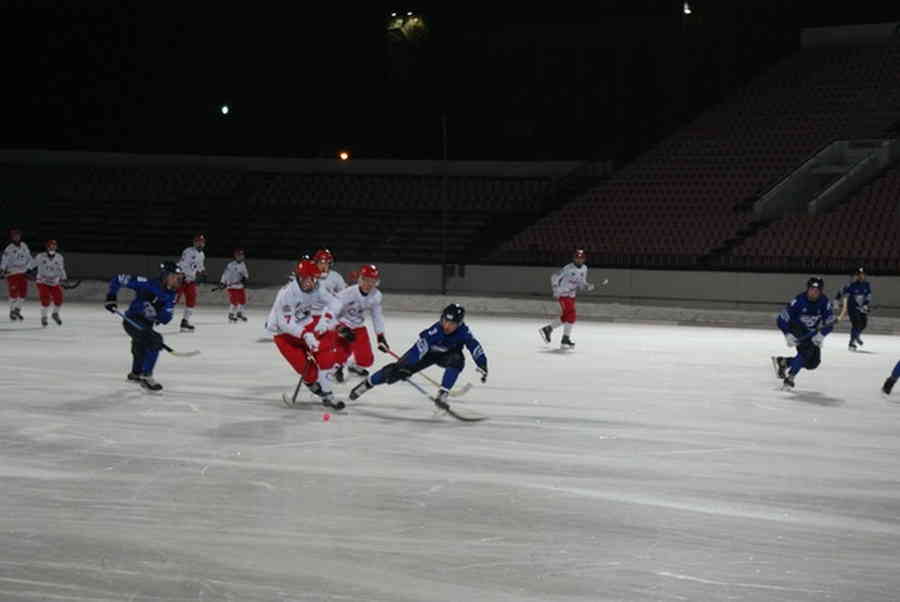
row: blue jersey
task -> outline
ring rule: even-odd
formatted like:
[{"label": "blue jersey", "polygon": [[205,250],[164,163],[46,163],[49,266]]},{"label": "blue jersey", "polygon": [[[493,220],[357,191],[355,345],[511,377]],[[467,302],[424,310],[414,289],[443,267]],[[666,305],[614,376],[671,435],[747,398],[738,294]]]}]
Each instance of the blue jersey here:
[{"label": "blue jersey", "polygon": [[464,345],[468,349],[477,365],[483,369],[487,369],[487,359],[481,345],[464,323],[460,324],[456,330],[450,335],[445,334],[440,322],[436,323],[420,333],[418,341],[404,356],[404,361],[414,364],[427,353],[460,353]]},{"label": "blue jersey", "polygon": [[871,287],[869,283],[865,281],[860,282],[855,280],[850,283],[839,290],[835,298],[836,300],[840,300],[846,296],[848,300],[848,311],[856,313],[867,313],[871,302]]},{"label": "blue jersey", "polygon": [[801,293],[794,298],[778,316],[777,323],[782,332],[792,334],[799,339],[807,337],[818,331],[823,335],[828,335],[834,327],[835,319],[832,309],[832,305],[828,298],[823,294],[814,302],[809,300],[806,293]]},{"label": "blue jersey", "polygon": [[126,313],[130,318],[140,318],[153,323],[168,324],[173,316],[176,297],[176,291],[170,290],[163,286],[160,279],[148,279],[144,277],[127,275],[122,274],[113,278],[110,283],[108,294],[114,298],[122,287],[133,289],[136,294]]}]

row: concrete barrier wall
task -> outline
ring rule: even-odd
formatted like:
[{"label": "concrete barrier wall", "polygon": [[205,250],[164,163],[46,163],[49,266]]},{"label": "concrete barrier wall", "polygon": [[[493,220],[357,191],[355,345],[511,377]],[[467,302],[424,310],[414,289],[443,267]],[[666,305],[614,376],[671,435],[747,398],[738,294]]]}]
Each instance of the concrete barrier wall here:
[{"label": "concrete barrier wall", "polygon": [[[693,308],[775,311],[804,288],[807,276],[802,274],[760,274],[754,273],[593,269],[589,279],[598,283],[604,278],[609,278],[609,284],[579,298],[581,302],[613,302],[625,305],[654,305]],[[551,267],[466,266],[463,274],[459,272],[448,279],[448,294],[461,295],[549,298]],[[68,271],[72,278],[108,279],[117,273],[156,274],[161,260],[178,258],[157,256],[84,254],[72,253],[65,256]],[[440,265],[378,264],[383,275],[381,288],[386,292],[439,293],[441,284]],[[254,286],[276,286],[284,283],[294,264],[286,260],[255,260],[250,257],[248,264]],[[872,277],[876,314],[900,315],[900,277]],[[229,258],[208,258],[207,267],[211,281],[216,282]],[[850,277],[827,276],[826,291],[831,297]],[[359,265],[338,264],[337,268],[345,277]]]}]

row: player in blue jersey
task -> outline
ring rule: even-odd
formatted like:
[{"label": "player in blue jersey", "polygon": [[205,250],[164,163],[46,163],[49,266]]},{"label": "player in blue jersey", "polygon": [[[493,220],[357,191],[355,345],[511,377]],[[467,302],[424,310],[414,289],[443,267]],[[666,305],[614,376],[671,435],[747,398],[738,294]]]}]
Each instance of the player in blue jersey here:
[{"label": "player in blue jersey", "polygon": [[121,287],[133,289],[136,295],[125,314],[135,324],[123,319],[123,327],[132,340],[131,350],[133,359],[131,372],[126,376],[129,381],[137,382],[147,389],[153,391],[159,391],[163,386],[154,380],[153,371],[160,351],[163,347],[162,335],[152,329],[155,324],[167,324],[172,320],[176,297],[176,291],[183,282],[184,273],[174,262],[168,261],[161,264],[161,273],[158,278],[150,279],[141,276],[121,275],[114,277],[110,283],[105,305],[108,311],[113,312],[117,311],[117,294]]},{"label": "player in blue jersey", "polygon": [[796,296],[777,317],[777,325],[784,335],[788,347],[797,347],[797,355],[792,358],[778,356],[772,358],[778,378],[782,379],[785,388],[793,388],[795,384],[794,379],[801,368],[815,370],[821,362],[821,347],[826,336],[832,331],[835,321],[831,303],[824,294],[824,280],[817,277],[808,278],[806,291]]},{"label": "player in blue jersey", "polygon": [[436,365],[444,368],[444,373],[435,403],[441,409],[448,410],[447,396],[464,367],[463,346],[468,349],[482,377],[482,382],[486,381],[488,370],[487,359],[481,345],[464,322],[465,310],[460,304],[450,304],[443,310],[439,321],[420,333],[417,341],[398,361],[382,368],[357,385],[351,392],[349,399],[354,400],[373,387],[382,384],[391,384],[405,379],[431,365]]},{"label": "player in blue jersey", "polygon": [[843,319],[848,313],[851,321],[851,331],[849,345],[849,351],[856,351],[858,346],[864,345],[860,336],[867,326],[867,321],[872,297],[870,284],[866,282],[864,269],[860,267],[856,271],[851,282],[838,291],[835,297],[836,301],[844,300],[843,308],[839,320]]}]

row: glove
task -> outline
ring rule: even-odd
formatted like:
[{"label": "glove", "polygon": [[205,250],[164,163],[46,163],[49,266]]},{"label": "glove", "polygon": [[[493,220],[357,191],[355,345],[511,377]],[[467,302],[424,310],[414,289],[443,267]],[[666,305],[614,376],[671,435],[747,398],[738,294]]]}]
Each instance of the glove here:
[{"label": "glove", "polygon": [[864,305],[860,307],[859,311],[863,314],[868,314],[870,310],[870,308],[868,305]]},{"label": "glove", "polygon": [[589,292],[591,292],[595,290],[595,285],[592,283],[588,283],[586,286],[586,290]]},{"label": "glove", "polygon": [[817,347],[821,347],[824,341],[825,337],[825,336],[820,333],[818,333],[812,337],[811,340],[813,344]]},{"label": "glove", "polygon": [[314,353],[318,351],[319,347],[319,342],[311,332],[306,332],[303,336],[303,341],[306,343],[308,350]]},{"label": "glove", "polygon": [[797,339],[793,334],[789,333],[785,333],[785,337],[786,343],[788,347],[796,347],[797,343]]},{"label": "glove", "polygon": [[330,314],[323,314],[320,318],[317,324],[314,329],[316,334],[322,334],[326,332],[329,328],[330,323],[333,318]]},{"label": "glove", "polygon": [[117,310],[117,301],[115,295],[107,295],[106,302],[104,306],[106,310],[114,314]]},{"label": "glove", "polygon": [[143,304],[143,314],[149,321],[154,322],[157,316],[157,312],[152,302],[146,301]]},{"label": "glove", "polygon": [[377,337],[378,344],[377,346],[379,350],[384,353],[390,353],[390,348],[384,334],[378,334]]},{"label": "glove", "polygon": [[345,325],[342,324],[337,327],[337,332],[339,336],[348,342],[353,342],[356,337],[354,331]]},{"label": "glove", "polygon": [[477,372],[481,375],[481,382],[484,383],[486,382],[488,374],[488,370],[486,365],[484,368],[480,367],[476,368]]}]

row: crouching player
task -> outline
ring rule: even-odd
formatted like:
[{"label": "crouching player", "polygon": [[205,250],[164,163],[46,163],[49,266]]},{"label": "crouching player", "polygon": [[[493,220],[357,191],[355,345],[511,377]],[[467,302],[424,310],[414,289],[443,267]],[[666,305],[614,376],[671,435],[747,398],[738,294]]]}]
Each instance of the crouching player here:
[{"label": "crouching player", "polygon": [[354,400],[373,387],[382,384],[392,384],[400,380],[406,380],[412,375],[432,365],[436,365],[445,368],[440,388],[434,401],[438,408],[445,410],[449,409],[447,398],[450,391],[464,367],[463,346],[468,349],[482,376],[482,382],[486,381],[488,370],[486,356],[481,345],[464,322],[465,310],[460,304],[451,304],[446,307],[441,314],[439,321],[420,333],[418,341],[397,361],[382,368],[354,387],[349,397]]}]

